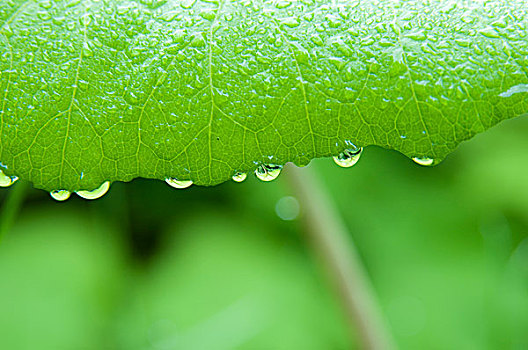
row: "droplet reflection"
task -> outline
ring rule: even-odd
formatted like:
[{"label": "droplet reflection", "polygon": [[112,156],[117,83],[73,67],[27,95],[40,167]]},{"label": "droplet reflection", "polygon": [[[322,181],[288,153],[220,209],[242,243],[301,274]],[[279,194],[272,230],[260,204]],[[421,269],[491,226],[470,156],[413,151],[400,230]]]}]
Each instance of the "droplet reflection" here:
[{"label": "droplet reflection", "polygon": [[66,190],[57,190],[55,191],[50,192],[50,196],[57,201],[65,201],[69,199],[72,193]]},{"label": "droplet reflection", "polygon": [[247,177],[247,174],[242,172],[237,172],[232,176],[232,180],[239,183],[245,181]]},{"label": "droplet reflection", "polygon": [[94,190],[90,191],[83,190],[81,191],[76,191],[75,193],[80,197],[89,200],[93,200],[98,199],[105,195],[108,191],[110,187],[110,182],[108,181],[103,183],[100,187]]},{"label": "droplet reflection", "polygon": [[280,174],[283,167],[280,165],[269,164],[265,164],[260,166],[255,170],[256,177],[261,180],[267,182],[275,180]]},{"label": "droplet reflection", "polygon": [[338,155],[333,157],[334,162],[341,167],[348,168],[354,166],[359,160],[361,156],[363,149],[364,148],[358,148],[354,149],[347,149]]},{"label": "droplet reflection", "polygon": [[429,166],[433,165],[434,161],[434,159],[425,157],[415,157],[411,159],[416,163],[422,166]]},{"label": "droplet reflection", "polygon": [[179,189],[185,189],[189,187],[193,184],[193,181],[189,180],[178,180],[174,178],[168,178],[165,180],[167,184],[174,188]]},{"label": "droplet reflection", "polygon": [[9,176],[5,175],[0,169],[0,187],[8,187],[15,183],[18,179],[18,177],[14,176]]}]

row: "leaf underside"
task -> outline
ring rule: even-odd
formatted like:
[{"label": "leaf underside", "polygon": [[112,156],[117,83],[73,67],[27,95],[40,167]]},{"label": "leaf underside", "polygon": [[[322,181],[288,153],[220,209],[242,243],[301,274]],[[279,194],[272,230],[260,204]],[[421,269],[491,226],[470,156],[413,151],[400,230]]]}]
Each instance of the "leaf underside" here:
[{"label": "leaf underside", "polygon": [[458,144],[502,121],[528,112],[528,15],[524,0],[459,1],[304,1],[88,0],[1,0],[0,7],[0,161],[4,172],[32,182],[37,189],[56,190],[94,189],[105,181],[129,181],[137,177],[190,180],[199,185],[214,185],[231,178],[235,172],[250,172],[261,164],[307,163],[313,158],[335,155],[349,147],[375,145],[397,150],[410,157],[445,158]]}]

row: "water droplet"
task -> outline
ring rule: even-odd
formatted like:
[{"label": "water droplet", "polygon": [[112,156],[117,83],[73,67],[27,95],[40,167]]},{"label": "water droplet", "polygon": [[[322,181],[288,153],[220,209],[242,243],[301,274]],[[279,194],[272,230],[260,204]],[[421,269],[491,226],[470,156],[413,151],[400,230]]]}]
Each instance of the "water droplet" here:
[{"label": "water droplet", "polygon": [[70,198],[71,192],[70,192],[66,190],[58,190],[50,192],[50,196],[57,201],[65,201]]},{"label": "water droplet", "polygon": [[260,166],[255,170],[255,174],[259,180],[268,182],[276,179],[280,174],[282,169],[282,165],[267,164],[265,164]]},{"label": "water droplet", "polygon": [[41,7],[45,9],[50,9],[52,6],[52,4],[50,0],[43,0],[38,3],[40,7]]},{"label": "water droplet", "polygon": [[299,216],[300,210],[300,206],[299,202],[295,197],[289,196],[285,196],[278,200],[275,206],[275,211],[278,217],[285,221],[289,221],[294,220]]},{"label": "water droplet", "polygon": [[164,84],[167,79],[168,75],[168,73],[162,69],[160,69],[161,73],[159,79],[158,77],[157,86],[160,86]]},{"label": "water droplet", "polygon": [[292,17],[288,17],[290,18],[285,18],[281,20],[281,23],[287,26],[287,27],[294,28],[299,26],[300,24],[300,22],[298,18]]},{"label": "water droplet", "polygon": [[247,177],[247,174],[242,172],[237,172],[232,176],[232,180],[239,183],[245,181]]},{"label": "water droplet", "polygon": [[324,45],[324,41],[323,40],[319,34],[313,34],[310,38],[311,41],[318,46],[322,46]]},{"label": "water droplet", "polygon": [[0,34],[3,34],[9,38],[14,34],[14,33],[9,23],[6,23],[2,28],[0,31]]},{"label": "water droplet", "polygon": [[505,98],[510,97],[515,94],[520,93],[527,93],[528,91],[528,84],[520,84],[512,87],[508,90],[507,91],[500,94],[498,95],[501,97]]},{"label": "water droplet", "polygon": [[206,45],[206,41],[203,35],[199,33],[196,33],[190,43],[190,46],[193,47],[205,47]]},{"label": "water droplet", "polygon": [[165,180],[167,184],[174,188],[179,189],[184,189],[190,187],[193,183],[193,181],[191,180],[178,180],[174,178],[168,178]]},{"label": "water droplet", "polygon": [[495,28],[489,27],[479,30],[479,33],[484,36],[490,38],[499,38],[500,36],[500,35]]},{"label": "water droplet", "polygon": [[456,44],[457,44],[462,47],[469,47],[471,45],[471,41],[464,38],[458,38],[454,40]]},{"label": "water droplet", "polygon": [[288,7],[292,4],[291,3],[290,1],[286,1],[280,0],[275,3],[275,7],[278,9],[283,9]]},{"label": "water droplet", "polygon": [[329,14],[325,16],[325,23],[327,23],[330,28],[338,28],[342,25],[342,21],[339,18],[339,17]]},{"label": "water droplet", "polygon": [[406,37],[416,41],[423,41],[427,39],[427,37],[426,33],[422,30],[414,32],[408,33],[404,36]]},{"label": "water droplet", "polygon": [[416,163],[422,166],[429,166],[433,165],[434,161],[434,159],[426,157],[415,157],[411,159]]},{"label": "water droplet", "polygon": [[110,182],[108,181],[103,183],[100,187],[94,190],[90,191],[83,190],[81,191],[76,191],[75,193],[80,197],[89,200],[94,200],[100,198],[107,193],[110,187]]},{"label": "water droplet", "polygon": [[180,4],[181,7],[185,9],[189,9],[193,7],[196,2],[196,0],[183,0]]},{"label": "water droplet", "polygon": [[341,167],[348,168],[354,166],[359,160],[361,156],[363,149],[364,148],[356,148],[352,149],[347,149],[338,155],[333,157],[334,162]]},{"label": "water droplet", "polygon": [[93,17],[89,14],[85,14],[79,18],[80,24],[86,27],[87,27],[92,23]]},{"label": "water droplet", "polygon": [[94,56],[94,54],[93,50],[88,43],[85,42],[83,45],[83,56],[86,57],[90,57]]},{"label": "water droplet", "polygon": [[15,183],[18,179],[18,177],[14,176],[9,176],[5,175],[0,169],[0,187],[8,187]]},{"label": "water droplet", "polygon": [[37,11],[37,16],[40,20],[45,21],[51,19],[51,14],[47,11],[39,11],[38,13]]},{"label": "water droplet", "polygon": [[75,6],[79,4],[82,1],[80,0],[70,0],[66,5],[66,7],[70,7],[70,8]]},{"label": "water droplet", "polygon": [[201,17],[209,21],[213,21],[216,17],[216,11],[208,9],[206,10],[202,10],[202,12],[200,14]]}]

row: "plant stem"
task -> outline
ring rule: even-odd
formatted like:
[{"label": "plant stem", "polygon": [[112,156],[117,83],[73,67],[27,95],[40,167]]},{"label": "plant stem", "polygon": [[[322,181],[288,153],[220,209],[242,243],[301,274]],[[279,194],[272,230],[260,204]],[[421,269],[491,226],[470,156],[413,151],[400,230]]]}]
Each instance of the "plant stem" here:
[{"label": "plant stem", "polygon": [[9,193],[1,210],[0,215],[0,244],[4,237],[11,229],[25,198],[27,191],[26,192],[28,185],[24,182],[19,182],[14,185],[9,189]]},{"label": "plant stem", "polygon": [[328,276],[336,291],[343,306],[351,332],[357,334],[360,349],[379,350],[393,349],[395,346],[391,335],[387,328],[379,306],[377,305],[371,284],[345,224],[331,199],[316,176],[313,167],[300,169],[292,165],[285,172],[300,203],[303,213],[302,220],[307,238],[313,251],[324,263]]}]

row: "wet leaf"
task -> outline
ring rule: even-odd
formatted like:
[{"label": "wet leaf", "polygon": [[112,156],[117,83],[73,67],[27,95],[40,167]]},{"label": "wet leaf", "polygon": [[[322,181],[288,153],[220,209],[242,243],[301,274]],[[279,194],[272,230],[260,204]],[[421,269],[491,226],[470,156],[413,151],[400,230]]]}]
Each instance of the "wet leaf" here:
[{"label": "wet leaf", "polygon": [[302,165],[317,157],[337,156],[347,149],[375,145],[399,151],[410,157],[436,164],[443,159],[462,142],[502,121],[528,112],[528,16],[524,0],[475,2],[434,0],[429,2],[401,1],[198,1],[152,0],[130,1],[88,0],[52,1],[10,0],[0,2],[0,157],[3,173],[31,181],[38,189],[71,191],[94,190],[106,181],[128,181],[140,177],[192,182],[201,185],[214,185],[269,164],[274,167],[290,161]]}]

